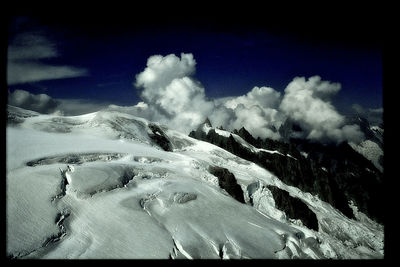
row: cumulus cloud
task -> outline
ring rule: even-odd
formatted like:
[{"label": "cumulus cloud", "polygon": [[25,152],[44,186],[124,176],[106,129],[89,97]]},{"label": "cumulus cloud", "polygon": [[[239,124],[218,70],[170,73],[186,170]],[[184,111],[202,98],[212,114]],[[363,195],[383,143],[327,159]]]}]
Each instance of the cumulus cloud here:
[{"label": "cumulus cloud", "polygon": [[[119,107],[111,105],[108,109],[119,110],[154,121],[163,123],[186,134],[195,129],[208,117],[214,126],[221,126],[230,131],[244,127],[256,137],[280,139],[278,128],[287,119],[294,121],[302,128],[302,137],[312,140],[325,142],[360,141],[365,138],[357,125],[346,125],[345,117],[339,113],[330,101],[342,89],[340,84],[322,80],[319,76],[314,76],[307,79],[303,77],[296,77],[288,85],[283,94],[269,87],[254,87],[247,93],[241,96],[212,99],[207,98],[204,87],[194,77],[196,70],[196,62],[191,54],[182,53],[179,57],[173,54],[165,56],[156,55],[150,57],[144,70],[136,76],[135,86],[140,90],[140,95],[143,101],[134,106],[128,107]],[[53,99],[46,95],[34,95],[22,90],[17,90],[9,96],[9,104],[44,113],[59,112],[65,115],[77,115],[97,111],[109,105],[105,103],[97,103],[85,100],[69,100]],[[382,114],[382,109],[369,110],[369,114]],[[365,109],[355,104],[354,109],[365,113]]]},{"label": "cumulus cloud", "polygon": [[56,99],[51,97],[46,94],[33,94],[27,91],[23,90],[16,90],[13,92],[8,94],[8,104],[14,106],[15,106],[45,114],[56,114],[70,116],[85,114],[97,111],[104,108],[108,107],[110,103],[96,102],[92,101],[83,99]]},{"label": "cumulus cloud", "polygon": [[44,59],[55,58],[60,56],[55,44],[53,43],[40,32],[27,32],[16,35],[15,37],[9,44],[7,54],[7,81],[8,85],[13,85],[40,81],[83,76],[88,75],[88,70],[71,66],[51,65],[40,61]]},{"label": "cumulus cloud", "polygon": [[215,108],[215,103],[206,99],[204,87],[196,80],[192,76],[195,72],[195,68],[196,62],[191,54],[182,53],[180,58],[172,54],[168,55],[164,57],[159,55],[149,57],[146,68],[136,76],[135,86],[142,89],[140,95],[145,102],[149,107],[146,109],[152,109],[155,113],[152,117],[182,131],[187,132],[199,125],[204,119],[212,113]]},{"label": "cumulus cloud", "polygon": [[142,97],[144,97],[147,101],[151,101],[153,97],[158,95],[156,91],[159,89],[164,89],[166,85],[170,84],[172,80],[190,76],[195,73],[195,68],[196,62],[192,54],[181,53],[181,59],[173,54],[168,55],[164,57],[160,55],[154,55],[148,58],[147,65],[144,71],[137,75],[136,76],[136,81],[135,85],[138,87],[144,87],[147,89],[142,92]]},{"label": "cumulus cloud", "polygon": [[56,100],[45,94],[37,94],[39,95],[32,94],[24,90],[16,90],[12,93],[8,93],[8,104],[37,112],[46,114],[50,113],[55,112],[60,102]]},{"label": "cumulus cloud", "polygon": [[277,109],[281,100],[281,93],[269,87],[255,87],[245,95],[227,100],[224,105],[233,110],[236,115],[231,128],[239,129],[238,128],[244,127],[257,137],[267,137],[273,139],[279,139],[279,135],[277,131],[272,129],[277,129],[282,122],[283,118]]},{"label": "cumulus cloud", "polygon": [[271,126],[275,116],[277,114],[277,110],[271,109],[267,112],[261,107],[257,105],[253,105],[247,108],[244,104],[239,104],[234,110],[236,118],[233,123],[232,128],[237,129],[244,127],[251,133],[257,137],[267,137],[273,139],[279,139],[279,135],[278,132],[272,130]]},{"label": "cumulus cloud", "polygon": [[[244,96],[221,99],[208,99],[205,94],[205,90],[201,83],[194,78],[196,62],[191,54],[181,53],[180,58],[173,54],[165,56],[156,55],[149,58],[147,62],[147,67],[140,73],[136,77],[135,86],[141,89],[140,96],[144,101],[141,109],[135,108],[133,112],[138,116],[141,116],[164,123],[175,129],[188,133],[194,129],[208,117],[213,124],[217,126],[222,126],[228,130],[232,130],[243,126],[253,131],[256,136],[269,137],[276,138],[267,127],[268,123],[273,120],[276,112],[273,108],[278,106],[280,94],[271,88],[264,87],[260,88],[256,87],[250,92]],[[254,118],[258,118],[257,123]]]},{"label": "cumulus cloud", "polygon": [[285,94],[280,105],[280,110],[288,117],[299,124],[306,132],[306,138],[311,140],[330,141],[340,142],[347,141],[359,142],[364,136],[357,125],[345,125],[345,119],[330,102],[331,97],[340,90],[340,84],[324,81],[318,76],[313,76],[307,80],[303,77],[296,77],[288,85],[285,90]]},{"label": "cumulus cloud", "polygon": [[242,104],[249,109],[251,106],[258,106],[262,108],[270,108],[275,109],[279,106],[281,93],[269,87],[255,87],[250,91],[246,95],[237,97],[226,101],[225,106],[234,109],[240,104]]},{"label": "cumulus cloud", "polygon": [[296,77],[287,87],[282,98],[281,93],[269,87],[254,87],[246,95],[216,99],[210,99],[206,97],[204,87],[193,77],[196,71],[196,62],[192,54],[181,53],[180,57],[173,54],[165,56],[157,55],[149,57],[146,68],[136,76],[135,86],[141,90],[140,95],[143,100],[140,107],[135,107],[131,110],[135,115],[140,116],[166,124],[173,128],[186,133],[194,129],[208,117],[214,126],[222,126],[228,130],[238,129],[244,127],[256,137],[279,139],[280,135],[277,130],[288,117],[299,124],[305,133],[304,137],[311,140],[340,142],[346,140],[356,142],[362,139],[363,135],[357,125],[345,125],[345,119],[330,102],[331,98],[340,91],[341,87],[340,83],[332,83],[328,81],[322,81],[319,76],[313,76],[307,80],[303,77]]}]

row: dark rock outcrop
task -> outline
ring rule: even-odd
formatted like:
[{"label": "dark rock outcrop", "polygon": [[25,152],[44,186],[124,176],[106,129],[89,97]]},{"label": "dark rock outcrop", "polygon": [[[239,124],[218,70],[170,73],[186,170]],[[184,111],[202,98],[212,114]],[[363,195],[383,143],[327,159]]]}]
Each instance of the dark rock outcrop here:
[{"label": "dark rock outcrop", "polygon": [[228,169],[220,167],[213,166],[209,166],[209,171],[210,173],[218,178],[219,186],[224,189],[225,189],[227,193],[233,197],[233,198],[242,203],[245,203],[243,192],[240,186],[237,182],[235,177]]},{"label": "dark rock outcrop", "polygon": [[164,150],[167,151],[172,151],[172,145],[166,134],[162,131],[160,127],[155,124],[149,124],[148,126],[152,132],[148,134],[151,139]]},{"label": "dark rock outcrop", "polygon": [[313,211],[309,209],[307,205],[297,198],[290,196],[288,192],[280,189],[274,186],[270,185],[266,187],[271,191],[275,202],[276,208],[285,212],[286,216],[292,219],[299,219],[307,227],[316,231],[318,231],[318,221],[316,215]]}]

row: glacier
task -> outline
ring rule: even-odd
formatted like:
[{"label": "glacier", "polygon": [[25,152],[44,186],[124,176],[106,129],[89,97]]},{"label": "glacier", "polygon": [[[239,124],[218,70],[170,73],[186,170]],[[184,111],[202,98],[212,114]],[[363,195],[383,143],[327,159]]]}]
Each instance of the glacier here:
[{"label": "glacier", "polygon": [[[88,114],[76,116],[44,115],[8,105],[8,123],[6,131],[6,174],[7,254],[9,258],[36,259],[263,259],[378,259],[384,257],[384,227],[361,213],[353,203],[348,203],[355,215],[354,219],[349,218],[317,196],[286,184],[271,172],[254,163],[241,158],[215,145],[195,139],[155,122],[151,122],[124,112],[108,109]],[[299,220],[289,218],[285,212],[278,209],[269,186],[274,186],[301,200],[315,214],[318,221],[318,231],[308,228]],[[237,201],[219,183],[219,179],[208,171],[214,167],[227,169],[235,178],[243,193],[244,203]],[[233,135],[236,140],[253,151],[260,151],[237,135]],[[263,151],[291,157],[278,151]],[[218,134],[229,136],[229,132],[218,130]]]}]

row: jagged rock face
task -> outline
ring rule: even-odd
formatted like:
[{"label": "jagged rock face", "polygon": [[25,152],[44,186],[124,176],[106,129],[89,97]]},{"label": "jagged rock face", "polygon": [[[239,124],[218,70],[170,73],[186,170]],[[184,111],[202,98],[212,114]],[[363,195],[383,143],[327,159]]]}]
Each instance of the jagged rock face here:
[{"label": "jagged rock face", "polygon": [[338,146],[334,145],[330,145],[324,146],[320,144],[307,142],[303,140],[293,140],[302,151],[307,152],[309,160],[325,168],[336,186],[335,190],[342,192],[348,200],[353,200],[362,212],[373,218],[379,222],[383,222],[384,216],[383,211],[380,207],[384,205],[383,175],[371,162],[355,151],[346,143],[342,143]]},{"label": "jagged rock face", "polygon": [[318,231],[318,221],[316,216],[314,212],[309,209],[307,205],[297,198],[290,196],[288,192],[280,189],[274,186],[270,185],[266,187],[271,191],[277,208],[285,212],[286,216],[292,219],[299,219],[307,227],[316,231]]},{"label": "jagged rock face", "polygon": [[302,157],[298,149],[293,144],[266,138],[264,140],[259,137],[256,139],[243,127],[238,131],[235,129],[233,133],[238,135],[244,139],[244,140],[257,148],[261,148],[269,150],[277,150],[284,154],[289,154],[296,158]]},{"label": "jagged rock face", "polygon": [[353,214],[347,203],[347,200],[344,194],[337,188],[339,188],[335,180],[330,173],[325,172],[320,165],[301,156],[295,160],[292,158],[274,154],[260,152],[258,156],[258,161],[263,167],[272,172],[284,182],[290,185],[295,186],[304,191],[318,195],[323,200],[335,207],[348,217],[353,219]]},{"label": "jagged rock face", "polygon": [[[232,136],[226,137],[217,134],[212,128],[207,134],[200,129],[191,132],[189,136],[214,144],[240,157],[253,162],[270,171],[287,184],[297,187],[303,191],[318,195],[324,201],[329,203],[351,219],[355,217],[348,203],[352,199],[361,211],[378,222],[383,223],[383,210],[378,208],[383,205],[383,192],[382,175],[373,164],[355,151],[346,143],[339,145],[327,145],[315,144],[299,139],[291,139],[291,143],[266,139],[256,139],[243,128],[234,132],[255,147],[271,150],[277,150],[284,154],[289,154],[298,160],[278,154],[267,153],[262,151],[256,153],[251,151],[236,141]],[[301,156],[301,152],[308,152],[308,157]]]},{"label": "jagged rock face", "polygon": [[246,141],[256,147],[260,145],[260,143],[261,139],[255,139],[243,126],[239,131],[235,129],[233,132],[233,133],[238,135],[240,136]]},{"label": "jagged rock face", "polygon": [[283,141],[288,141],[292,138],[299,138],[304,137],[303,134],[303,129],[296,123],[292,120],[290,119],[286,119],[285,121],[280,127],[278,131]]},{"label": "jagged rock face", "polygon": [[218,178],[218,182],[220,187],[226,190],[227,193],[233,197],[233,198],[242,203],[245,203],[243,192],[240,186],[237,182],[235,177],[228,169],[214,166],[210,166],[209,171],[212,174]]}]

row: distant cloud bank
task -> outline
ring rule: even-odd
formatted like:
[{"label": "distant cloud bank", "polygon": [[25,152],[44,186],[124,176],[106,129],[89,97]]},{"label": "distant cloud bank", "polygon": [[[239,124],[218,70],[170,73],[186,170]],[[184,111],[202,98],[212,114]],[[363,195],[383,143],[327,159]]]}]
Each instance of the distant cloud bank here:
[{"label": "distant cloud bank", "polygon": [[210,99],[206,97],[204,87],[194,78],[196,62],[192,54],[181,53],[180,58],[173,54],[165,56],[155,55],[148,58],[146,69],[136,75],[135,86],[141,90],[140,95],[144,102],[137,109],[137,115],[152,120],[159,121],[186,133],[195,128],[208,117],[215,126],[222,126],[229,130],[237,129],[243,126],[254,135],[265,138],[280,139],[277,129],[288,118],[299,124],[304,131],[304,138],[320,141],[332,141],[336,142],[347,141],[360,142],[364,137],[357,125],[346,125],[344,116],[340,114],[332,104],[331,99],[342,89],[340,84],[322,80],[319,76],[310,77],[307,81],[304,77],[296,77],[288,85],[284,91],[284,95],[270,87],[255,87],[245,95],[241,96],[222,99]]}]

